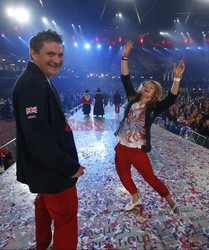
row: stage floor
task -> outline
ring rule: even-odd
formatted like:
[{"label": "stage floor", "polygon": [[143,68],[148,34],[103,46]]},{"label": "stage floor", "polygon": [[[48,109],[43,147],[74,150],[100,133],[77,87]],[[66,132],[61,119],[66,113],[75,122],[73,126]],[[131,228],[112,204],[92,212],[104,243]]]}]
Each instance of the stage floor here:
[{"label": "stage floor", "polygon": [[[104,119],[98,118],[84,118],[80,110],[68,121],[74,125],[74,135],[81,164],[86,167],[85,175],[79,178],[78,184],[79,208],[79,242],[78,249],[188,249],[209,249],[209,150],[173,134],[155,125],[152,128],[152,141],[153,149],[149,155],[152,162],[155,174],[162,179],[170,189],[172,195],[180,206],[182,214],[178,217],[173,215],[167,204],[141,177],[133,168],[132,174],[144,204],[129,212],[124,211],[123,207],[129,200],[130,196],[123,187],[116,173],[114,162],[114,147],[118,140],[113,134],[122,116],[116,116],[112,107],[106,107]],[[15,164],[0,176],[0,249],[34,249],[35,245],[34,216],[34,207],[33,203],[35,195],[30,193],[26,186],[15,181]],[[94,122],[91,131],[84,131],[88,128],[83,123],[88,120]]]}]

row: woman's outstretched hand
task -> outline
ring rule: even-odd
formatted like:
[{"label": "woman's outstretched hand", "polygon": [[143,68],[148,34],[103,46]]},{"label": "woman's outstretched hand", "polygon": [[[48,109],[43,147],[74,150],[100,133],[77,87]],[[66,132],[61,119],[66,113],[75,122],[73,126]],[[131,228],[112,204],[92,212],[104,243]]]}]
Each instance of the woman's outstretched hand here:
[{"label": "woman's outstretched hand", "polygon": [[178,65],[178,67],[175,63],[174,66],[174,76],[177,78],[181,78],[183,73],[185,69],[185,65],[183,60],[181,60]]},{"label": "woman's outstretched hand", "polygon": [[133,47],[133,42],[132,41],[128,41],[124,46],[122,53],[122,56],[128,57],[128,56],[130,52]]}]

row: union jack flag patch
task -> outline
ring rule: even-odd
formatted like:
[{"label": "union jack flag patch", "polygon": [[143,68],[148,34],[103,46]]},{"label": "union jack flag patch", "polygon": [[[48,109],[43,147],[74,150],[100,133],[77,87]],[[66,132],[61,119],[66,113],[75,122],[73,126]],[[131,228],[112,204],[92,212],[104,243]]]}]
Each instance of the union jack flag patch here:
[{"label": "union jack flag patch", "polygon": [[35,107],[28,107],[24,110],[26,110],[26,115],[33,114],[37,114],[38,112],[37,106],[33,106]]}]

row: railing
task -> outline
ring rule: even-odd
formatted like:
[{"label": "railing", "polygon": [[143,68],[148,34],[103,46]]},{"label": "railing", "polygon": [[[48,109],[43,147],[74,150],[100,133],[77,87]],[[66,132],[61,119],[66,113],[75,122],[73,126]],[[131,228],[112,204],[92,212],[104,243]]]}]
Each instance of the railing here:
[{"label": "railing", "polygon": [[194,131],[189,127],[187,126],[185,126],[181,128],[179,135],[183,137],[184,138],[196,143],[197,144],[207,148],[209,148],[209,139],[206,137]]},{"label": "railing", "polygon": [[16,160],[16,138],[14,138],[14,139],[4,145],[0,147],[0,149],[8,149],[11,153],[13,157],[14,160]]},{"label": "railing", "polygon": [[[194,131],[189,127],[187,126],[183,126],[177,134],[186,139],[193,142],[206,148],[209,148],[209,138],[206,137]],[[154,123],[159,126],[163,128],[169,127],[168,131],[173,132],[172,130],[172,126],[176,126],[170,122],[168,127],[167,125],[166,127],[166,122],[165,122],[160,116],[156,117]],[[178,131],[177,129],[174,131]]]},{"label": "railing", "polygon": [[82,108],[82,104],[79,105],[67,112],[65,112],[66,117],[67,116],[71,116],[75,114],[78,110]]}]

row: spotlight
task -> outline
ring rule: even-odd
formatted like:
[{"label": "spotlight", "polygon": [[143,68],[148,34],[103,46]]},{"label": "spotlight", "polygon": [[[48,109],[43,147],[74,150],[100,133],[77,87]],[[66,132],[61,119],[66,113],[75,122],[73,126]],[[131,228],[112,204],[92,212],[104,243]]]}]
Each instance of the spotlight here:
[{"label": "spotlight", "polygon": [[10,8],[9,7],[6,11],[8,16],[13,17],[15,16],[15,12],[14,9]]},{"label": "spotlight", "polygon": [[188,43],[188,39],[186,38],[184,38],[184,43],[187,44]]},{"label": "spotlight", "polygon": [[112,46],[109,46],[109,49],[112,49]]},{"label": "spotlight", "polygon": [[98,43],[97,48],[100,49],[101,47],[100,43],[99,45]]},{"label": "spotlight", "polygon": [[122,13],[118,13],[117,12],[116,17],[122,18],[123,17]]},{"label": "spotlight", "polygon": [[48,19],[44,17],[43,16],[42,21],[43,23],[48,24]]},{"label": "spotlight", "polygon": [[17,20],[18,21],[24,23],[22,22],[27,22],[29,19],[29,14],[27,10],[23,8],[8,8],[6,12],[7,12],[8,16]]},{"label": "spotlight", "polygon": [[74,42],[74,46],[77,47],[78,47],[78,43],[76,42]]},{"label": "spotlight", "polygon": [[139,39],[140,44],[143,44],[144,43],[144,39],[145,38],[141,37]]},{"label": "spotlight", "polygon": [[90,44],[89,43],[85,43],[85,49],[90,49]]}]

